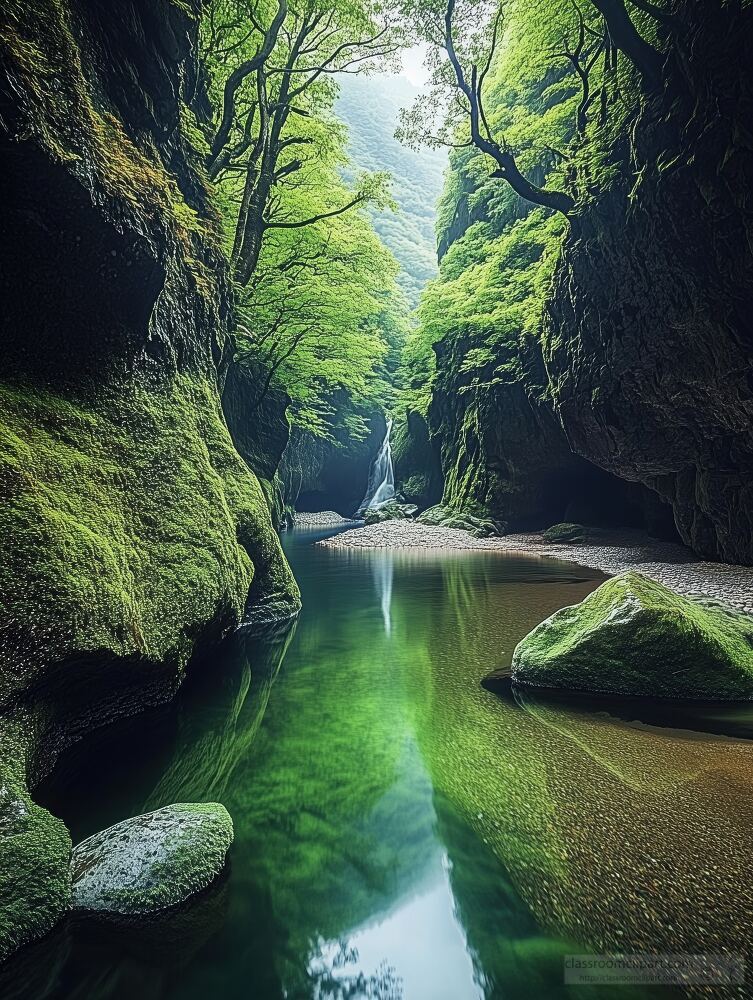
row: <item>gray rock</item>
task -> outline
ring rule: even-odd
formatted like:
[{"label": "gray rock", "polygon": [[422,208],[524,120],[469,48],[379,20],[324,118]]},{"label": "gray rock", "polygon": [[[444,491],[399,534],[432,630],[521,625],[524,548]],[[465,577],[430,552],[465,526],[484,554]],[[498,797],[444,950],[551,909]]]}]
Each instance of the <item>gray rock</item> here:
[{"label": "gray rock", "polygon": [[233,840],[233,822],[223,805],[216,803],[180,803],[128,819],[88,838],[74,848],[72,858],[73,910],[117,917],[145,916],[179,905],[212,883],[224,868],[227,852]]}]

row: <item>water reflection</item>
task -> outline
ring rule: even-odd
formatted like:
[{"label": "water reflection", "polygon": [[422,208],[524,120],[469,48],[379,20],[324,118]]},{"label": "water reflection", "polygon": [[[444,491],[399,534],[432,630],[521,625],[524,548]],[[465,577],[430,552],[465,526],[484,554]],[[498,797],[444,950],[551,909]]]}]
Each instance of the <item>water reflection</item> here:
[{"label": "water reflection", "polygon": [[[93,743],[48,791],[47,803],[82,835],[132,813],[177,799],[220,799],[235,819],[236,841],[217,921],[187,940],[182,962],[80,925],[43,945],[55,974],[45,996],[111,998],[296,998],[380,997],[386,1000],[474,1000],[478,997],[573,999],[579,993],[562,985],[562,957],[572,950],[607,949],[681,951],[751,950],[753,796],[750,745],[627,725],[602,714],[527,701],[523,707],[500,700],[479,684],[485,673],[508,664],[518,638],[558,607],[578,601],[598,583],[598,575],[549,562],[473,553],[346,552],[321,549],[295,533],[285,539],[305,598],[297,630],[281,640],[237,640],[227,646],[156,724],[160,739],[148,739],[145,719],[103,751]],[[610,998],[645,997],[647,992],[611,989]]]},{"label": "water reflection", "polygon": [[391,549],[374,553],[371,561],[372,573],[381,609],[385,633],[388,637],[392,632],[391,612],[391,606],[394,569],[394,553]]}]

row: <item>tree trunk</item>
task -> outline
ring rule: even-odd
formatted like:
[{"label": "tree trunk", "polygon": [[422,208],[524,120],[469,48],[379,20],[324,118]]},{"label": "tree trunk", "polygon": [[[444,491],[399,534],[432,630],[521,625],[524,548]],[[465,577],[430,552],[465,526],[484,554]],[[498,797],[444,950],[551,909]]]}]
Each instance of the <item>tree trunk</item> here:
[{"label": "tree trunk", "polygon": [[627,56],[635,66],[647,90],[656,90],[661,82],[661,72],[663,60],[661,53],[642,38],[631,19],[625,7],[624,0],[592,0],[593,4],[602,15],[606,23],[613,44]]}]

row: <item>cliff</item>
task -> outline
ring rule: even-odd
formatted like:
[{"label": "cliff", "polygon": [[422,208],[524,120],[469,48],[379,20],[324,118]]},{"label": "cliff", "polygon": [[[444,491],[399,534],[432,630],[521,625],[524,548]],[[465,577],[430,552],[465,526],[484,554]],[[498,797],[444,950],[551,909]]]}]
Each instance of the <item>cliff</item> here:
[{"label": "cliff", "polygon": [[260,483],[233,446],[220,406],[220,392],[229,357],[230,288],[216,218],[201,165],[201,135],[194,115],[202,112],[202,92],[195,59],[198,10],[179,0],[131,0],[105,9],[90,0],[11,0],[0,17],[0,158],[4,204],[0,229],[0,291],[4,305],[0,322],[0,599],[5,612],[0,632],[0,708],[3,714],[0,897],[0,957],[51,927],[68,904],[68,837],[63,825],[32,804],[26,789],[50,766],[56,752],[84,729],[171,696],[197,644],[222,635],[248,616],[257,621],[296,613],[298,591],[282,554]]},{"label": "cliff", "polygon": [[605,196],[586,207],[576,233],[566,240],[545,319],[543,347],[556,411],[575,451],[614,474],[644,483],[671,504],[681,538],[704,558],[753,563],[753,402],[751,324],[753,297],[753,204],[749,195],[753,181],[753,146],[748,125],[753,119],[753,78],[747,56],[753,37],[753,10],[714,10],[710,3],[686,14],[692,30],[669,49],[661,92],[643,105],[633,127],[631,143],[616,151],[632,164]]},{"label": "cliff", "polygon": [[489,178],[477,155],[456,152],[441,217],[442,275],[423,310],[438,358],[429,420],[441,448],[447,505],[476,506],[515,526],[540,527],[559,519],[646,526],[665,535],[673,530],[700,555],[712,559],[753,563],[753,533],[750,522],[752,457],[749,313],[753,291],[750,249],[752,145],[745,122],[751,121],[751,79],[745,54],[751,42],[752,18],[749,6],[675,4],[686,29],[654,38],[666,55],[659,90],[643,94],[624,57],[612,121],[586,132],[566,167],[550,152],[541,153],[545,127],[561,143],[574,141],[568,103],[577,100],[577,88],[546,69],[528,79],[519,67],[532,53],[517,54],[526,32],[551,30],[527,12],[524,28],[512,36],[491,92],[496,123],[518,140],[521,162],[536,184],[571,185],[580,192],[574,225],[522,201],[501,181]]}]

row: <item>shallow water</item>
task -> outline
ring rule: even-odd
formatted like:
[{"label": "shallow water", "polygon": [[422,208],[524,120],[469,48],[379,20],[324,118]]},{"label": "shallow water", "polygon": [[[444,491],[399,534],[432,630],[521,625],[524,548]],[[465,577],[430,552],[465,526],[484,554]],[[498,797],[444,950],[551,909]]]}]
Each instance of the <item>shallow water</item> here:
[{"label": "shallow water", "polygon": [[265,641],[235,637],[194,673],[175,704],[96,734],[67,755],[38,797],[69,824],[75,841],[127,816],[175,801],[219,799],[234,817],[236,836],[227,877],[187,912],[142,929],[116,930],[90,921],[70,922],[7,965],[0,986],[4,996],[130,999],[403,997],[407,1000],[472,1000],[476,998],[632,998],[662,995],[655,989],[563,986],[563,957],[592,950],[675,952],[749,951],[753,922],[751,744],[625,723],[602,714],[533,702],[510,704],[479,686],[485,673],[508,664],[515,642],[556,608],[581,600],[601,579],[598,573],[549,560],[473,552],[426,553],[332,550],[312,545],[326,532],[298,531],[285,544],[305,599],[300,621],[288,635]]}]

